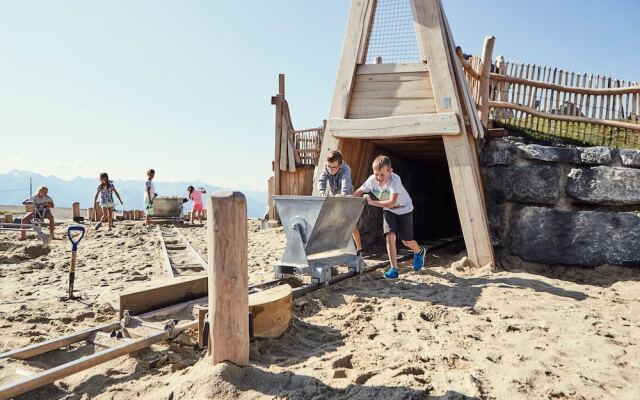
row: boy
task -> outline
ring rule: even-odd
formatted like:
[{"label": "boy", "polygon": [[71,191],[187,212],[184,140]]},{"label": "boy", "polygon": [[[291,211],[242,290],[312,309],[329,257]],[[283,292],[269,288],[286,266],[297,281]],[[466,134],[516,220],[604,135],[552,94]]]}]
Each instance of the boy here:
[{"label": "boy", "polygon": [[[383,229],[386,239],[386,243],[390,264],[390,269],[383,274],[386,279],[394,279],[398,278],[396,239],[400,237],[404,245],[414,251],[413,267],[416,272],[424,266],[424,260],[426,253],[426,249],[413,240],[413,206],[411,198],[402,184],[400,177],[393,172],[390,159],[384,155],[379,155],[374,161],[372,167],[374,172],[354,194],[357,198],[364,195],[368,204],[374,206],[383,208]],[[374,200],[364,193],[373,193],[378,200]]]},{"label": "boy", "polygon": [[147,172],[148,179],[145,184],[144,197],[145,219],[145,225],[150,226],[150,217],[153,212],[153,201],[157,195],[152,181],[155,175],[155,170],[150,168]]},{"label": "boy", "polygon": [[[319,192],[320,196],[353,196],[353,186],[351,178],[351,170],[348,164],[343,161],[342,155],[339,150],[333,150],[328,152],[324,168],[318,182]],[[358,256],[362,254],[362,245],[359,231],[356,226],[353,232],[353,236]]]},{"label": "boy", "polygon": [[[50,209],[54,208],[54,203],[51,197],[48,196],[48,188],[44,186],[40,186],[34,196],[30,199],[24,200],[23,205],[31,201],[32,201],[34,206],[34,211],[29,213],[22,219],[21,223],[26,224],[30,223],[36,213],[44,219],[49,219],[49,228],[51,239],[54,239],[54,218],[50,210]],[[20,240],[26,240],[26,234],[25,230],[22,230]]]}]

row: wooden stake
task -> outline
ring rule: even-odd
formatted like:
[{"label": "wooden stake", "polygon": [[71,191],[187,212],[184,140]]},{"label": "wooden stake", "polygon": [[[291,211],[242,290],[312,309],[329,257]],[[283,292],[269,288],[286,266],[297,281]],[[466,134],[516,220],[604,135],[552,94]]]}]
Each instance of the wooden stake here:
[{"label": "wooden stake", "polygon": [[74,220],[77,220],[80,216],[80,206],[79,202],[74,202],[72,205],[72,215]]},{"label": "wooden stake", "polygon": [[208,225],[208,261],[209,269],[208,278],[210,339],[208,349],[212,364],[228,361],[241,366],[249,365],[248,289],[247,248],[248,239],[246,198],[241,192],[218,192],[209,197],[207,205]]}]

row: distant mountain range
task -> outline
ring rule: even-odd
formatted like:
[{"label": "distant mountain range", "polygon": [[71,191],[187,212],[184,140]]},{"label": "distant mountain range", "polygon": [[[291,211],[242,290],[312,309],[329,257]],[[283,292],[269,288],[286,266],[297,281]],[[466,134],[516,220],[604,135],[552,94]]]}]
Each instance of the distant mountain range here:
[{"label": "distant mountain range", "polygon": [[[0,174],[0,204],[13,205],[19,205],[28,196],[29,178],[33,179],[33,191],[41,185],[49,187],[49,194],[53,199],[57,207],[70,208],[73,202],[79,202],[82,209],[91,207],[98,183],[97,179],[78,177],[71,180],[66,180],[53,176],[45,176],[27,171],[14,170],[7,173]],[[143,192],[145,180],[113,180],[115,185],[123,200],[125,209],[143,209]],[[211,185],[200,181],[182,182],[170,182],[154,181],[156,192],[161,196],[186,196],[186,186],[203,187],[210,193],[224,189],[220,187]],[[248,217],[253,218],[262,217],[265,213],[267,205],[267,192],[239,190],[247,197]],[[186,205],[187,210],[191,205]],[[118,203],[117,208],[121,208]]]}]

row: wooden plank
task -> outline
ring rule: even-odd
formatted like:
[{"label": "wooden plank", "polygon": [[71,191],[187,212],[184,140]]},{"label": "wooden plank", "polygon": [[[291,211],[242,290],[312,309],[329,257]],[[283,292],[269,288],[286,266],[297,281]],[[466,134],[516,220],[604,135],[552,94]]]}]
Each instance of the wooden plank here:
[{"label": "wooden plank", "polygon": [[439,114],[428,114],[405,116],[399,116],[370,119],[343,119],[333,118],[328,120],[327,125],[327,131],[335,137],[341,138],[362,139],[382,139],[423,136],[444,135],[458,135],[461,131],[461,127],[456,113],[443,113]]},{"label": "wooden plank", "polygon": [[15,383],[5,385],[0,387],[0,398],[5,399],[13,398],[19,395],[54,382],[65,377],[114,359],[150,346],[155,343],[165,340],[169,337],[169,331],[161,331],[134,341],[128,341],[123,345],[107,349],[96,353],[43,371],[27,377]]},{"label": "wooden plank", "polygon": [[[604,95],[612,95],[625,94],[640,93],[640,86],[638,85],[623,87],[612,87],[590,88],[558,83],[552,83],[499,74],[491,72],[490,77],[492,81],[501,81],[508,82],[515,84],[560,91],[564,91],[579,94]],[[562,70],[558,71],[562,74]]]},{"label": "wooden plank", "polygon": [[132,315],[140,314],[148,311],[168,306],[177,303],[196,299],[207,296],[207,275],[200,275],[198,276],[189,276],[161,279],[136,285],[126,289],[121,293],[119,301],[120,318],[122,318],[124,310],[129,310]]},{"label": "wooden plank", "polygon": [[93,334],[97,332],[108,332],[120,327],[120,322],[111,322],[78,332],[76,332],[60,337],[47,340],[43,342],[31,344],[31,345],[18,349],[13,350],[0,354],[0,359],[10,358],[17,359],[26,359],[58,349],[63,347],[86,339]]},{"label": "wooden plank", "polygon": [[281,285],[255,293],[249,295],[249,310],[252,315],[254,337],[280,337],[289,327],[291,322],[292,306],[292,288],[289,284]]},{"label": "wooden plank", "polygon": [[353,98],[350,107],[350,112],[354,107],[397,107],[410,109],[414,107],[426,108],[430,102],[435,109],[435,102],[432,98],[431,101],[424,99],[413,99],[391,98],[377,98],[373,99],[361,98]]},{"label": "wooden plank", "polygon": [[[362,59],[367,47],[366,38],[373,19],[373,11],[375,4],[375,0],[360,0],[351,2],[338,70],[328,118],[345,118],[348,112],[350,99],[353,87],[353,83],[358,61]],[[340,148],[340,140],[329,134],[325,134],[322,143],[322,150],[319,159],[324,160],[329,150]],[[324,168],[321,161],[314,171],[314,182],[318,180]],[[313,194],[318,195],[318,189],[316,185],[313,189]]]},{"label": "wooden plank", "polygon": [[158,238],[160,243],[161,251],[161,257],[164,269],[169,277],[174,277],[175,274],[170,261],[167,248],[165,243],[161,227],[157,231]]},{"label": "wooden plank", "polygon": [[431,89],[423,90],[404,90],[390,90],[370,91],[354,92],[352,96],[352,101],[355,99],[426,99],[432,100],[434,98]]},{"label": "wooden plank", "polygon": [[208,300],[210,335],[208,350],[213,365],[227,360],[241,367],[249,364],[248,290],[248,250],[247,208],[245,196],[238,192],[217,192],[210,196],[207,203],[208,223],[207,229],[208,235],[209,293]]},{"label": "wooden plank", "polygon": [[421,73],[430,72],[427,63],[397,63],[393,64],[389,63],[390,64],[368,64],[358,65],[355,73],[359,75],[368,74],[386,74],[409,73]]},{"label": "wooden plank", "polygon": [[405,115],[436,113],[435,105],[415,103],[415,104],[392,106],[365,106],[351,105],[349,113],[349,117],[353,116],[374,118],[381,117],[385,117]]},{"label": "wooden plank", "polygon": [[425,96],[426,98],[431,86],[426,78],[425,80],[405,81],[358,81],[354,86],[353,92],[380,91],[395,91],[400,92],[404,90],[421,90],[425,92]]},{"label": "wooden plank", "polygon": [[390,74],[364,74],[356,75],[355,82],[372,81],[392,82],[407,81],[420,81],[425,80],[429,85],[430,83],[429,73],[394,73]]},{"label": "wooden plank", "polygon": [[[469,259],[475,264],[481,266],[495,262],[488,229],[488,221],[482,200],[480,180],[473,165],[473,158],[477,158],[469,142],[470,138],[462,125],[462,135],[443,136],[443,140],[465,243]],[[453,73],[449,66],[448,51],[442,28],[444,18],[441,14],[441,8],[439,0],[410,0],[419,47],[422,56],[429,66],[434,96],[436,100],[436,106],[439,113],[451,112],[461,115],[461,107]]]}]

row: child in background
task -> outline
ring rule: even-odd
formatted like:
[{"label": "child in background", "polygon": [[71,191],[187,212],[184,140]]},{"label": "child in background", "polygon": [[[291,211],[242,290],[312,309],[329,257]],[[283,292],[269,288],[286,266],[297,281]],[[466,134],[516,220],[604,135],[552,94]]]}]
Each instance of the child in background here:
[{"label": "child in background", "polygon": [[100,183],[97,189],[94,199],[94,204],[97,208],[97,199],[100,194],[100,202],[103,212],[102,218],[95,226],[96,230],[100,228],[105,219],[108,221],[108,230],[111,231],[113,225],[114,207],[115,205],[113,195],[115,193],[122,206],[123,202],[112,181],[110,181],[107,172],[100,173]]},{"label": "child in background", "polygon": [[[343,161],[342,155],[339,150],[334,150],[328,152],[324,168],[318,182],[319,192],[320,196],[352,196],[354,192],[351,176],[351,170],[348,164]],[[359,231],[356,226],[353,232],[353,236],[358,255],[362,255],[362,245]]]},{"label": "child in background", "polygon": [[[418,245],[413,236],[413,206],[411,198],[402,184],[401,179],[397,174],[393,173],[391,161],[387,156],[381,155],[374,160],[372,167],[374,172],[354,194],[355,197],[365,196],[369,205],[383,208],[383,227],[390,264],[390,269],[383,274],[386,279],[394,279],[398,278],[396,242],[398,235],[405,246],[409,248],[414,252],[413,267],[416,272],[424,266],[426,249]],[[371,193],[379,200],[373,200],[367,193]]]},{"label": "child in background", "polygon": [[197,215],[199,220],[200,224],[203,224],[203,202],[202,195],[207,193],[204,188],[199,188],[196,190],[192,185],[187,188],[188,193],[188,197],[193,203],[193,208],[191,214],[191,223],[193,226],[196,215]]},{"label": "child in background", "polygon": [[144,198],[145,220],[145,225],[149,226],[150,222],[150,217],[153,213],[153,201],[157,195],[155,192],[153,181],[155,174],[155,170],[150,168],[147,172],[148,179],[145,183]]},{"label": "child in background", "polygon": [[[52,239],[55,239],[54,232],[55,225],[54,224],[54,218],[50,210],[54,207],[54,203],[51,197],[48,196],[48,188],[45,186],[40,186],[34,196],[30,199],[26,199],[23,203],[23,205],[33,201],[34,211],[28,213],[21,221],[22,224],[28,224],[36,214],[43,218],[49,220],[49,230]],[[20,240],[26,240],[26,233],[24,229],[21,232]]]}]

